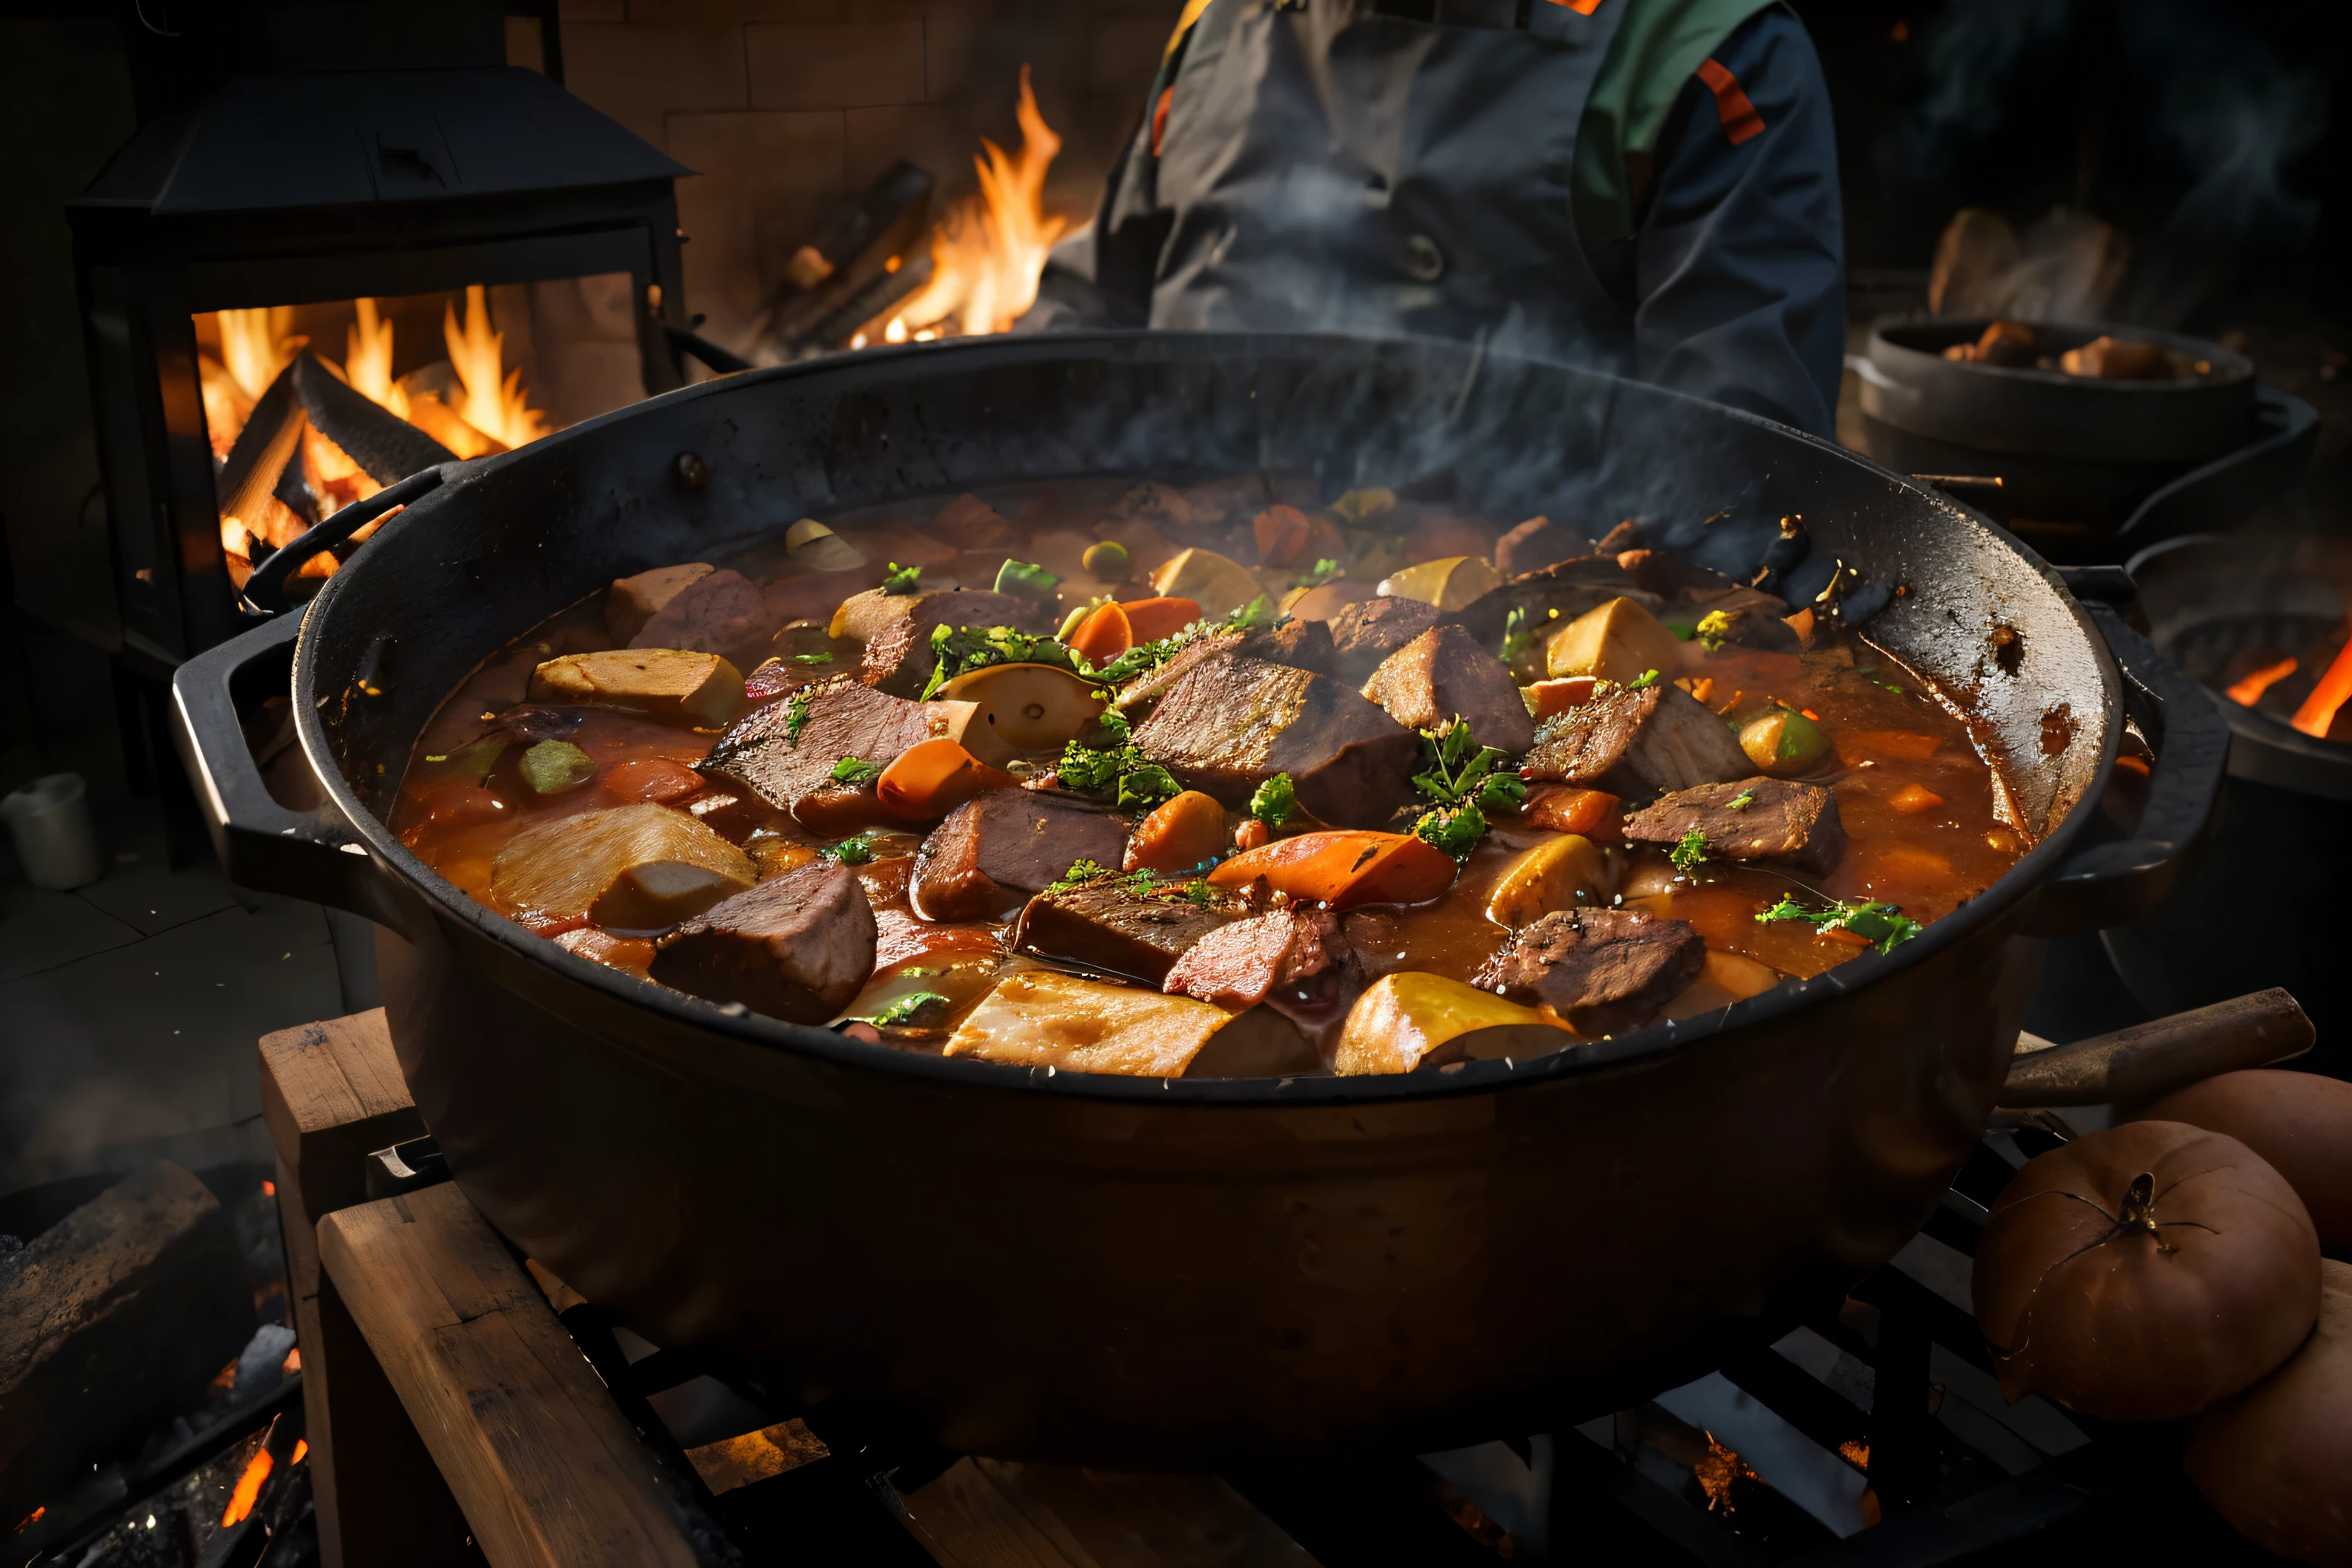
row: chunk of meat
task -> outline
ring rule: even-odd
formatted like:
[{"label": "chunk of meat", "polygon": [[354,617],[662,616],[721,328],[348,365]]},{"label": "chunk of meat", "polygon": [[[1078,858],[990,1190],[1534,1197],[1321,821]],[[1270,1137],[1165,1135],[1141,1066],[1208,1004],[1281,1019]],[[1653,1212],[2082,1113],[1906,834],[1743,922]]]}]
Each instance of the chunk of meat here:
[{"label": "chunk of meat", "polygon": [[1388,595],[1345,606],[1328,622],[1333,641],[1338,678],[1358,686],[1369,679],[1387,658],[1442,622],[1454,618],[1421,601]]},{"label": "chunk of meat", "polygon": [[766,644],[776,625],[761,591],[739,573],[722,569],[705,574],[670,595],[642,625],[629,640],[629,647],[639,649],[674,648],[717,654],[745,664],[754,664],[764,655]]},{"label": "chunk of meat", "polygon": [[860,679],[892,695],[914,699],[921,690],[937,665],[930,640],[937,627],[1034,626],[1039,616],[1034,603],[986,590],[946,590],[892,595],[877,589],[845,602],[835,622],[835,635],[865,640]]},{"label": "chunk of meat", "polygon": [[738,669],[727,659],[712,653],[666,649],[606,650],[562,656],[540,664],[530,675],[528,694],[532,702],[610,707],[629,710],[690,725],[712,725],[730,721],[741,708],[744,685]]},{"label": "chunk of meat", "polygon": [[1179,649],[1166,663],[1121,687],[1111,705],[1133,721],[1150,713],[1163,697],[1201,664],[1220,655],[1239,650],[1248,635],[1239,629],[1227,627],[1202,633]]},{"label": "chunk of meat", "polygon": [[1013,789],[991,792],[957,808],[924,839],[914,865],[909,897],[916,913],[931,921],[972,921],[1003,917],[1065,875],[1072,865],[1085,858],[1108,867],[1119,863],[1129,830],[1129,823],[1083,797],[1056,791]]},{"label": "chunk of meat", "polygon": [[1525,777],[1590,786],[1636,798],[1744,777],[1754,770],[1726,723],[1680,689],[1662,682],[1642,689],[1617,687],[1543,722],[1520,770]]},{"label": "chunk of meat", "polygon": [[649,971],[654,980],[714,1001],[739,1004],[770,1016],[799,1023],[819,1023],[834,1016],[858,994],[874,968],[877,926],[866,893],[850,869],[822,859],[801,867],[715,905],[661,942]]},{"label": "chunk of meat", "polygon": [[1620,565],[1613,555],[1594,554],[1570,557],[1511,578],[1463,608],[1454,617],[1485,645],[1494,646],[1504,634],[1513,610],[1522,613],[1521,627],[1542,641],[1579,616],[1618,597],[1628,597],[1654,613],[1664,605],[1661,596],[1642,587],[1635,574]]},{"label": "chunk of meat", "polygon": [[1245,655],[1329,675],[1337,673],[1338,652],[1328,622],[1296,618],[1250,635],[1238,650]]},{"label": "chunk of meat", "polygon": [[1244,805],[1258,786],[1277,773],[1290,773],[1298,802],[1323,822],[1349,826],[1383,824],[1405,800],[1418,752],[1417,738],[1377,706],[1332,678],[1237,655],[1228,655],[1197,664],[1133,733],[1145,758],[1166,768],[1183,783],[1235,807]]},{"label": "chunk of meat", "polygon": [[1580,531],[1539,515],[1517,525],[1501,536],[1495,545],[1494,559],[1498,573],[1508,580],[1589,552],[1590,545]]},{"label": "chunk of meat", "polygon": [[708,563],[687,563],[654,569],[614,581],[608,589],[603,614],[604,627],[613,643],[627,647],[650,618],[686,588],[712,574],[715,568]]},{"label": "chunk of meat", "polygon": [[[750,714],[721,738],[699,768],[707,777],[729,781],[789,813],[802,798],[835,787],[831,772],[841,759],[851,756],[884,768],[912,745],[940,735],[960,739],[973,720],[972,703],[910,701],[838,677],[785,700],[774,702]],[[803,716],[795,736],[793,719],[796,711]]]},{"label": "chunk of meat", "polygon": [[1159,984],[1194,945],[1247,912],[1242,898],[1195,880],[1158,882],[1116,875],[1095,879],[1074,888],[1042,891],[1024,907],[1009,940],[1015,949],[1045,959]]},{"label": "chunk of meat", "polygon": [[1597,1036],[1637,1027],[1655,1020],[1667,1004],[1696,978],[1705,962],[1705,942],[1691,924],[1634,910],[1556,910],[1527,927],[1481,970],[1474,984],[1526,1005],[1548,1005],[1570,1021],[1580,1033]]},{"label": "chunk of meat", "polygon": [[1282,1015],[1327,1060],[1338,1034],[1367,983],[1363,968],[1342,932],[1340,917],[1330,912],[1294,908],[1278,910],[1225,925],[1196,942],[1162,981],[1163,990],[1193,996],[1235,1011],[1264,1005]]},{"label": "chunk of meat", "polygon": [[1534,744],[1534,727],[1517,687],[1504,666],[1459,626],[1443,625],[1433,627],[1384,660],[1366,684],[1362,692],[1409,730],[1436,730],[1458,715],[1465,721],[1478,742],[1517,756]]},{"label": "chunk of meat", "polygon": [[1637,844],[1676,844],[1694,830],[1706,837],[1709,860],[1780,860],[1805,871],[1827,871],[1845,850],[1845,829],[1838,821],[1837,797],[1820,785],[1788,779],[1750,778],[1676,791],[1625,819],[1625,837]]}]

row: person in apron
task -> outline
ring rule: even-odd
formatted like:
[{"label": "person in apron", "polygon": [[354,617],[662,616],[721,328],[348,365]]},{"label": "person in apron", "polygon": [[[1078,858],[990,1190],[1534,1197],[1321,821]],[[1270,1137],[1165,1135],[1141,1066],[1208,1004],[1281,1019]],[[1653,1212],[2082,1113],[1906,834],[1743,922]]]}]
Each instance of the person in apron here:
[{"label": "person in apron", "polygon": [[1794,16],[1770,0],[1188,0],[1138,126],[1110,173],[1096,219],[1055,248],[1022,331],[1104,327],[1434,334],[1635,376],[1829,436],[1845,337],[1841,220],[1832,113],[1816,55]]}]

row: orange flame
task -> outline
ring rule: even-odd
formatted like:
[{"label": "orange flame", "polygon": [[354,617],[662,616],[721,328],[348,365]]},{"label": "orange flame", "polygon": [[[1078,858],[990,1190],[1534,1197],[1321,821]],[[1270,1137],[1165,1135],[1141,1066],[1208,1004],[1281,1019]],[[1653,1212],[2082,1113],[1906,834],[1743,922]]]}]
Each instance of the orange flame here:
[{"label": "orange flame", "polygon": [[2244,706],[2253,707],[2272,686],[2298,668],[2298,660],[2292,656],[2274,664],[2255,670],[2226,689],[2226,694],[2231,700]]},{"label": "orange flame", "polygon": [[289,1458],[289,1464],[300,1464],[308,1453],[307,1438],[299,1438]]},{"label": "orange flame", "polygon": [[348,331],[345,377],[351,386],[402,419],[410,419],[409,398],[393,377],[394,334],[392,322],[380,317],[374,299],[362,297],[354,301],[357,322]]},{"label": "orange flame", "polygon": [[930,248],[933,269],[929,280],[903,304],[884,330],[887,342],[904,342],[912,328],[956,331],[967,335],[1005,331],[1034,303],[1047,253],[1068,226],[1068,219],[1043,213],[1043,192],[1046,173],[1064,144],[1039,112],[1024,63],[1016,113],[1024,142],[1015,155],[983,139],[984,156],[974,159],[981,190],[958,204],[933,233]]},{"label": "orange flame", "polygon": [[2347,635],[2347,640],[2290,721],[2294,728],[2315,738],[2326,739],[2339,709],[2352,697],[2352,635]]},{"label": "orange flame", "polygon": [[223,1528],[233,1526],[249,1515],[257,1502],[259,1492],[273,1468],[274,1461],[266,1445],[255,1453],[237,1482],[221,1522]]},{"label": "orange flame", "polygon": [[1694,1478],[1708,1499],[1708,1511],[1719,1510],[1727,1514],[1733,1510],[1732,1490],[1735,1482],[1739,1479],[1757,1480],[1756,1474],[1736,1451],[1722,1445],[1709,1430],[1704,1434],[1708,1446],[1708,1454],[1693,1467]]},{"label": "orange flame", "polygon": [[461,331],[454,301],[445,309],[445,338],[451,363],[466,393],[464,405],[456,412],[470,425],[509,447],[524,444],[550,432],[546,415],[530,408],[520,383],[520,369],[506,374],[501,381],[503,333],[492,330],[484,286],[467,287],[466,318]]},{"label": "orange flame", "polygon": [[307,338],[289,335],[293,316],[292,307],[278,306],[217,311],[222,345],[222,361],[230,377],[248,399],[257,400],[299,351],[309,342]]}]

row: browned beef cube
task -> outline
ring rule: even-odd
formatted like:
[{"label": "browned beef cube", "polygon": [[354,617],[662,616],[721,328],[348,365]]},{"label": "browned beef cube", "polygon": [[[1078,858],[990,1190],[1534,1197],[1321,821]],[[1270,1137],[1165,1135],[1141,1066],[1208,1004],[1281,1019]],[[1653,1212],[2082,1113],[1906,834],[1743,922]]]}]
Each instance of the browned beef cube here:
[{"label": "browned beef cube", "polygon": [[916,858],[909,894],[915,913],[928,921],[981,921],[1010,915],[1029,895],[1042,891],[1081,859],[1113,868],[1120,863],[1129,830],[1128,822],[1082,797],[1056,791],[1014,789],[992,791],[958,807],[925,839]]},{"label": "browned beef cube", "polygon": [[1292,619],[1248,637],[1239,650],[1251,657],[1330,675],[1337,671],[1338,655],[1328,623]]},{"label": "browned beef cube", "polygon": [[1623,834],[1631,841],[1674,844],[1694,830],[1703,834],[1708,858],[1740,861],[1778,860],[1809,871],[1826,871],[1835,864],[1846,843],[1833,794],[1822,785],[1759,776],[1675,792],[1624,819]]},{"label": "browned beef cube", "polygon": [[1495,548],[1495,564],[1499,574],[1507,580],[1588,552],[1591,546],[1579,531],[1538,515],[1517,525],[1501,536]]},{"label": "browned beef cube", "polygon": [[[833,787],[832,770],[844,756],[886,766],[911,745],[948,731],[956,715],[946,704],[913,702],[840,677],[790,699],[772,702],[740,720],[717,744],[699,768],[708,776],[738,784],[788,813],[802,797]],[[792,712],[803,701],[805,717],[796,738],[792,732]]]},{"label": "browned beef cube", "polygon": [[1482,647],[1462,626],[1443,624],[1424,633],[1382,662],[1364,688],[1364,694],[1408,729],[1434,731],[1458,716],[1466,721],[1477,741],[1517,756],[1534,744],[1534,726],[1516,682],[1499,660]]},{"label": "browned beef cube", "polygon": [[944,590],[886,596],[877,590],[861,596],[856,635],[866,637],[860,677],[887,693],[914,699],[929,680],[938,662],[932,649],[932,634],[938,626],[986,628],[999,626],[1033,628],[1038,615],[1034,603],[984,590]]},{"label": "browned beef cube", "polygon": [[856,995],[872,973],[877,934],[874,913],[857,878],[843,866],[821,860],[795,868],[717,904],[663,941],[650,968],[651,978],[714,1001],[740,1004],[759,1013],[793,1022],[819,1023],[833,1016]]},{"label": "browned beef cube", "polygon": [[1666,1004],[1696,978],[1705,962],[1705,942],[1691,924],[1633,910],[1555,910],[1526,927],[1475,977],[1474,984],[1527,1005],[1549,1004],[1582,1034],[1598,1035],[1637,1027],[1654,1020]]},{"label": "browned beef cube", "polygon": [[1443,621],[1454,619],[1423,602],[1391,595],[1381,595],[1342,609],[1328,623],[1335,647],[1338,678],[1360,687],[1388,657]]},{"label": "browned beef cube", "polygon": [[1248,635],[1235,628],[1222,628],[1197,637],[1180,649],[1168,662],[1119,688],[1112,705],[1133,721],[1139,721],[1157,706],[1160,700],[1200,664],[1221,654],[1239,650]]},{"label": "browned beef cube", "polygon": [[748,667],[756,663],[776,625],[759,589],[739,573],[722,569],[708,572],[673,592],[642,623],[626,645],[633,648],[668,648],[717,654]]},{"label": "browned beef cube", "polygon": [[1330,677],[1236,655],[1225,655],[1196,665],[1133,733],[1146,759],[1165,767],[1181,782],[1236,808],[1244,805],[1258,786],[1279,773],[1291,774],[1298,803],[1323,822],[1346,827],[1383,825],[1408,796],[1419,749],[1417,738],[1373,703]]},{"label": "browned beef cube", "polygon": [[1498,646],[1508,626],[1512,611],[1521,612],[1521,626],[1540,641],[1570,620],[1615,598],[1629,597],[1654,613],[1664,604],[1660,596],[1641,587],[1634,575],[1608,555],[1582,555],[1562,560],[1507,580],[1451,616],[1470,630],[1483,646]]},{"label": "browned beef cube", "polygon": [[1160,881],[1113,874],[1068,889],[1041,892],[1024,907],[1009,940],[1015,950],[1087,969],[1138,979],[1158,986],[1193,945],[1247,912],[1242,898],[1197,880]]},{"label": "browned beef cube", "polygon": [[1753,768],[1726,722],[1678,688],[1663,682],[1641,689],[1617,687],[1539,725],[1521,770],[1524,777],[1587,785],[1635,799],[1746,776]]}]

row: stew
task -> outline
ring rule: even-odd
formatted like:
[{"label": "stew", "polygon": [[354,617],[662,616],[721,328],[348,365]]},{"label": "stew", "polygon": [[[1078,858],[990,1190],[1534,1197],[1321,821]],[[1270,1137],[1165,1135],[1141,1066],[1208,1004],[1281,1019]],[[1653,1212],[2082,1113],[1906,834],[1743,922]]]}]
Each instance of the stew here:
[{"label": "stew", "polygon": [[1547,1050],[1729,1004],[1905,940],[1990,886],[2028,846],[1965,713],[1823,605],[1786,603],[1771,564],[1743,584],[1647,547],[1630,521],[1598,541],[1539,517],[1513,528],[1366,490],[1324,504],[1300,481],[1255,475],[1199,485],[1067,480],[801,522],[731,560],[668,564],[617,581],[487,659],[443,706],[411,757],[392,821],[404,844],[478,902],[584,958],[723,1003],[903,1049],[1076,1070],[1174,1076],[1396,1072]]}]

